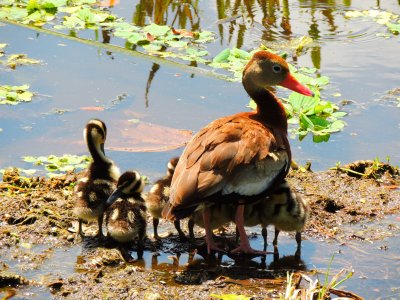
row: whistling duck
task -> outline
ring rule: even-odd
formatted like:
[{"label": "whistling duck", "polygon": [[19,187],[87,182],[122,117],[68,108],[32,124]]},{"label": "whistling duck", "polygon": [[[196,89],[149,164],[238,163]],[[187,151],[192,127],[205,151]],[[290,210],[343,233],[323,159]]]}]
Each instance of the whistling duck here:
[{"label": "whistling duck", "polygon": [[307,96],[313,96],[312,91],[302,85],[290,74],[288,65],[284,59],[279,56],[266,51],[257,51],[243,69],[242,83],[249,96],[257,103],[257,110],[252,112],[244,112],[215,120],[199,131],[189,142],[180,158],[172,180],[169,201],[163,210],[163,217],[171,220],[184,218],[192,213],[199,205],[204,205],[203,217],[205,225],[208,250],[220,250],[213,240],[210,224],[210,217],[208,204],[228,202],[236,204],[235,222],[240,236],[240,246],[232,252],[240,252],[256,254],[264,254],[251,248],[244,227],[244,204],[266,196],[284,179],[290,167],[291,155],[290,147],[287,136],[287,119],[283,105],[268,88],[269,86],[280,85]]},{"label": "whistling duck", "polygon": [[142,193],[145,184],[139,173],[135,171],[127,171],[122,174],[119,179],[117,184],[117,188],[107,200],[105,212],[106,216],[106,226],[108,231],[108,235],[115,240],[122,243],[130,242],[137,237],[138,239],[138,258],[141,259],[143,254],[144,242],[146,231],[146,205],[141,193]]},{"label": "whistling duck", "polygon": [[[168,163],[167,170],[167,174],[161,179],[157,180],[149,192],[146,198],[146,205],[148,210],[153,218],[153,222],[154,238],[159,240],[158,230],[159,218],[161,218],[161,213],[165,205],[168,201],[171,182],[174,171],[179,159],[180,158],[176,157],[171,159]],[[177,231],[181,240],[185,240],[186,238],[185,234],[181,229],[179,220],[175,220],[174,224]]]},{"label": "whistling duck", "polygon": [[98,238],[103,236],[102,228],[103,220],[104,204],[115,188],[120,172],[117,166],[105,155],[104,148],[104,144],[106,139],[107,129],[103,121],[96,119],[92,119],[87,124],[83,132],[84,138],[93,160],[88,167],[83,178],[78,181],[75,188],[75,192],[77,199],[73,212],[78,217],[79,223],[78,233],[83,237],[82,222],[97,219],[98,225]]}]

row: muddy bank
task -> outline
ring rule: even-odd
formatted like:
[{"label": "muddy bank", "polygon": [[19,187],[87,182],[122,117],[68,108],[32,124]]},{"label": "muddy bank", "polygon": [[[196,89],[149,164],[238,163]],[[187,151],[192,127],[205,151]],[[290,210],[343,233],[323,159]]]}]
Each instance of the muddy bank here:
[{"label": "muddy bank", "polygon": [[[0,183],[0,255],[2,262],[0,269],[0,291],[12,293],[17,292],[27,285],[38,286],[50,291],[55,298],[75,299],[94,298],[162,299],[208,299],[211,294],[241,294],[260,299],[279,297],[286,285],[286,270],[303,270],[303,261],[293,256],[277,259],[276,263],[268,266],[253,262],[250,258],[235,258],[235,264],[221,265],[218,257],[205,257],[201,236],[201,229],[197,231],[197,246],[190,247],[188,243],[180,243],[175,234],[164,239],[162,243],[155,243],[150,237],[146,242],[146,254],[151,257],[151,268],[145,267],[143,261],[127,261],[131,254],[135,257],[134,247],[122,247],[108,240],[98,241],[88,237],[82,240],[76,236],[76,219],[71,215],[74,201],[73,186],[80,174],[71,173],[61,178],[26,178],[19,176],[18,171],[9,169]],[[323,239],[335,239],[339,241],[356,240],[362,243],[366,240],[382,239],[382,233],[369,226],[355,232],[347,224],[366,223],[379,219],[387,214],[400,213],[400,178],[398,170],[386,164],[378,164],[372,161],[359,161],[335,170],[312,172],[303,167],[291,172],[288,179],[292,187],[310,202],[312,214],[303,234],[304,238],[315,237]],[[20,271],[39,269],[50,256],[50,249],[71,249],[77,246],[82,247],[82,252],[76,259],[74,275],[44,275],[41,281],[34,282],[9,271],[10,267],[5,262],[17,263]],[[223,238],[228,244],[234,242],[233,226],[226,228]],[[157,254],[169,255],[170,263],[158,263]],[[44,252],[33,251],[36,245],[46,245]],[[152,232],[151,218],[148,222],[148,233]],[[93,232],[97,229],[93,225],[85,229]],[[195,253],[199,255],[205,259],[193,259]],[[163,221],[159,226],[171,226]],[[296,272],[295,281],[301,278]]]}]

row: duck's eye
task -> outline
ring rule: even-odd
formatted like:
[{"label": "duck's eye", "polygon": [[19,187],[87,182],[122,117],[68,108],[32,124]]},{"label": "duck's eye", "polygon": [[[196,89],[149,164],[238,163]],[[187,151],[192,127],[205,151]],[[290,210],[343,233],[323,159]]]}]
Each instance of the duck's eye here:
[{"label": "duck's eye", "polygon": [[273,70],[274,71],[272,72],[279,73],[282,71],[282,67],[280,65],[276,64],[274,64],[272,68]]}]

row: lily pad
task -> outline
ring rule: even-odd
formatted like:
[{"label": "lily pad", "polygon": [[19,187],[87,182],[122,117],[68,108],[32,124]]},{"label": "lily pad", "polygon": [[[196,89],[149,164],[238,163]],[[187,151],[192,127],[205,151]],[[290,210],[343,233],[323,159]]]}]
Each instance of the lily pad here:
[{"label": "lily pad", "polygon": [[[139,152],[143,152],[166,151],[184,146],[190,139],[192,135],[191,131],[185,130],[181,130],[154,124],[144,122],[139,120],[134,122],[130,120],[121,121],[113,127],[119,129],[119,133],[110,136],[106,146],[107,149],[118,151]],[[111,147],[107,145],[112,145]]]},{"label": "lily pad", "polygon": [[40,60],[32,59],[33,58],[28,58],[26,54],[11,54],[13,55],[9,55],[6,62],[0,62],[2,63],[13,69],[14,69],[18,66],[23,65],[40,64],[41,62]]},{"label": "lily pad", "polygon": [[53,155],[45,156],[37,156],[39,157],[31,156],[25,156],[21,159],[26,162],[31,163],[37,166],[42,166],[48,171],[54,173],[54,172],[63,173],[70,171],[83,169],[86,168],[91,161],[90,157],[85,155],[81,156],[64,154],[66,155],[61,156],[61,157]]},{"label": "lily pad", "polygon": [[21,102],[29,102],[32,100],[33,94],[32,92],[28,91],[29,87],[28,85],[16,86],[10,86],[6,85],[4,86],[0,86],[0,104],[4,104],[15,105],[19,104]]}]

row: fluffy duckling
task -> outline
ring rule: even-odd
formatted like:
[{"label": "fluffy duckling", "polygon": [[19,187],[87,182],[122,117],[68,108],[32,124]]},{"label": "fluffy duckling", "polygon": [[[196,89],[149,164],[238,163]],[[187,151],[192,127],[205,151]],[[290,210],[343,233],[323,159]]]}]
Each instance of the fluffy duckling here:
[{"label": "fluffy duckling", "polygon": [[275,237],[273,241],[274,248],[274,252],[278,253],[277,244],[278,236],[281,230],[289,232],[296,231],[296,235],[297,249],[296,253],[300,253],[301,241],[301,232],[309,216],[309,204],[298,194],[292,191],[286,180],[281,183],[281,185],[268,196],[252,204],[245,205],[244,212],[245,221],[244,223],[246,227],[251,227],[261,225],[262,229],[262,234],[264,242],[264,251],[266,251],[267,245],[267,225],[275,225]]},{"label": "fluffy duckling", "polygon": [[79,223],[78,233],[83,237],[82,222],[97,219],[98,225],[98,230],[97,237],[103,237],[102,227],[103,221],[104,204],[115,188],[120,172],[117,166],[105,155],[104,148],[104,144],[106,139],[107,129],[105,123],[98,119],[91,119],[86,125],[83,134],[86,143],[93,160],[88,167],[84,176],[76,183],[75,192],[77,199],[75,206],[73,210],[74,215],[78,217]]},{"label": "fluffy duckling", "polygon": [[117,188],[108,199],[106,203],[106,226],[108,231],[108,235],[116,241],[124,243],[133,241],[137,236],[138,240],[138,258],[141,259],[143,255],[144,241],[146,233],[146,205],[141,193],[142,193],[145,184],[139,173],[135,171],[127,171],[120,176],[117,184]]},{"label": "fluffy duckling", "polygon": [[[153,222],[154,238],[159,240],[158,229],[159,220],[161,217],[161,213],[166,203],[168,202],[171,182],[174,172],[174,171],[179,159],[180,158],[176,157],[171,159],[168,163],[167,170],[167,174],[161,179],[157,180],[149,192],[146,198],[146,205],[148,210],[153,218]],[[174,225],[178,233],[181,240],[185,240],[186,237],[180,226],[180,221],[175,219]]]},{"label": "fluffy duckling", "polygon": [[[216,204],[208,207],[209,211],[209,218],[208,222],[210,225],[210,229],[213,230],[220,228],[224,225],[234,220],[236,206],[229,204]],[[194,239],[194,232],[193,228],[195,224],[200,227],[205,228],[204,223],[204,216],[203,211],[204,207],[200,206],[192,214],[188,224],[189,226],[189,231],[190,239],[193,243]]]},{"label": "fluffy duckling", "polygon": [[[280,231],[296,231],[297,250],[295,254],[300,253],[301,241],[301,232],[309,215],[309,205],[300,195],[292,191],[285,180],[274,192],[267,197],[251,204],[244,205],[244,227],[253,227],[259,225],[262,227],[262,234],[264,242],[264,251],[266,251],[267,245],[267,225],[275,225],[275,237],[273,243],[275,252],[277,252],[277,240]],[[218,204],[209,207],[211,229],[215,229],[229,222],[234,222],[236,206],[228,204]],[[201,210],[196,210],[192,215],[193,223],[204,228],[203,215]],[[193,228],[188,230],[193,233]]]},{"label": "fluffy duckling", "polygon": [[296,232],[295,237],[297,244],[297,248],[296,255],[299,255],[301,250],[301,233],[308,218],[310,213],[309,203],[297,193],[293,192],[287,182],[285,180],[269,197],[256,204],[254,209],[259,212],[259,216],[262,229],[262,233],[264,241],[264,247],[266,247],[267,239],[267,232],[266,227],[269,225],[275,225],[275,236],[273,242],[274,248],[274,252],[278,253],[277,244],[278,236],[280,231]]}]

